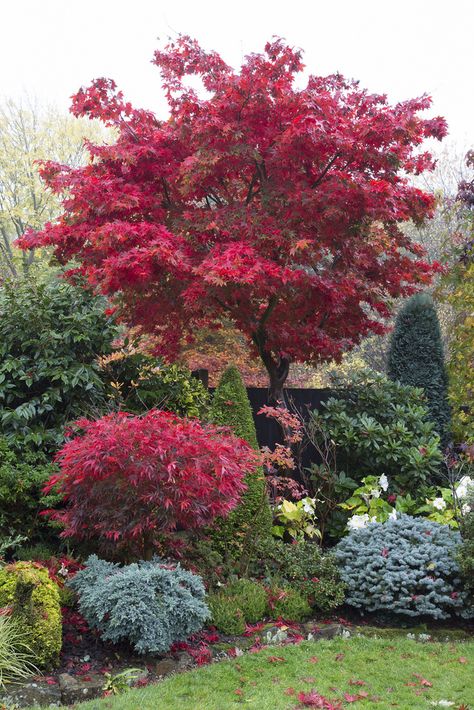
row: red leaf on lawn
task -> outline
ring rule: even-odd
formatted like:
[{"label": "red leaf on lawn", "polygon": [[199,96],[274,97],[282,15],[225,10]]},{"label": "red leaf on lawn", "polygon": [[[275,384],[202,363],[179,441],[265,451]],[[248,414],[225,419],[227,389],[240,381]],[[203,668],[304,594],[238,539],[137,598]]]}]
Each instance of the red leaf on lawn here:
[{"label": "red leaf on lawn", "polygon": [[286,659],[282,657],[273,656],[269,656],[267,660],[271,663],[284,662],[286,662]]},{"label": "red leaf on lawn", "polygon": [[360,696],[358,695],[351,695],[348,693],[344,693],[344,700],[345,698],[346,702],[351,703],[355,702],[360,699]]},{"label": "red leaf on lawn", "polygon": [[288,687],[284,692],[284,694],[290,696],[294,696],[296,692],[294,688],[292,687]]},{"label": "red leaf on lawn", "polygon": [[356,686],[362,686],[366,685],[366,682],[362,680],[356,680],[352,679],[350,680],[349,681],[349,685]]},{"label": "red leaf on lawn", "polygon": [[318,663],[319,661],[318,657],[314,656],[313,656],[309,658],[309,662],[312,663]]},{"label": "red leaf on lawn", "polygon": [[316,683],[316,679],[313,677],[306,677],[301,679],[303,681],[301,682],[310,683]]},{"label": "red leaf on lawn", "polygon": [[240,689],[236,689],[234,692],[234,694],[239,695],[237,696],[241,696],[243,695],[243,691]]},{"label": "red leaf on lawn", "polygon": [[305,707],[321,708],[324,710],[341,710],[341,703],[337,701],[332,701],[322,696],[314,689],[306,693],[301,691],[298,695],[299,702]]},{"label": "red leaf on lawn", "polygon": [[468,661],[467,662],[467,658],[464,657],[460,657],[458,660],[458,662],[462,664],[466,664]]},{"label": "red leaf on lawn", "polygon": [[344,658],[344,653],[340,653],[336,655],[335,658],[336,661],[342,661]]}]

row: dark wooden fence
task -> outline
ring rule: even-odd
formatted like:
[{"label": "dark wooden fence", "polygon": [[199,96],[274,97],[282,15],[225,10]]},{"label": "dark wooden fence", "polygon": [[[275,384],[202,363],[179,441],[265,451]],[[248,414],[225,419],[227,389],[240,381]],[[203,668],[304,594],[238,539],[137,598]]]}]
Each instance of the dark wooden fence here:
[{"label": "dark wooden fence", "polygon": [[[267,446],[272,449],[276,443],[282,443],[282,434],[281,429],[277,423],[272,419],[263,415],[258,415],[259,409],[268,403],[268,389],[264,388],[246,388],[252,408],[257,434],[257,438],[260,446]],[[306,420],[309,412],[320,408],[322,403],[326,401],[331,395],[331,389],[286,389],[286,396],[291,408],[295,408]]]},{"label": "dark wooden fence", "polygon": [[[266,446],[273,450],[276,443],[283,443],[282,430],[274,419],[258,414],[259,410],[268,403],[268,388],[247,388],[256,428],[258,442],[261,447]],[[332,393],[331,389],[311,389],[289,388],[285,392],[290,409],[295,408],[307,420],[310,411],[320,409],[322,403],[328,400]],[[312,445],[308,444],[302,452],[299,466],[305,468],[309,467],[312,462],[320,462],[320,457]],[[208,387],[208,370],[201,369],[191,373],[202,381],[206,388]],[[214,388],[209,388],[212,393]]]}]

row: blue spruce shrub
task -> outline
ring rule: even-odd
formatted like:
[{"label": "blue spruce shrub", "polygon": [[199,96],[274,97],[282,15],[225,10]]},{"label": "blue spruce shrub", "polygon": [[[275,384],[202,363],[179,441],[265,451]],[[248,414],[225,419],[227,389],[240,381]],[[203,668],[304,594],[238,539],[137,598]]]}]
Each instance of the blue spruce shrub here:
[{"label": "blue spruce shrub", "polygon": [[438,619],[449,618],[452,614],[466,615],[467,594],[463,591],[458,566],[455,557],[461,539],[459,534],[448,527],[425,519],[402,515],[398,519],[380,523],[372,523],[364,528],[354,530],[337,545],[335,553],[341,572],[342,580],[347,584],[346,603],[352,606],[369,612],[386,611],[411,617],[426,616]]},{"label": "blue spruce shrub", "polygon": [[77,573],[69,585],[77,592],[79,599],[79,609],[91,627],[96,628],[104,639],[114,643],[128,641],[138,653],[165,653],[176,641],[183,641],[202,628],[210,613],[204,601],[205,591],[201,578],[181,568],[179,564],[168,564],[157,558],[124,566],[102,560],[93,555],[88,558],[85,568]]}]

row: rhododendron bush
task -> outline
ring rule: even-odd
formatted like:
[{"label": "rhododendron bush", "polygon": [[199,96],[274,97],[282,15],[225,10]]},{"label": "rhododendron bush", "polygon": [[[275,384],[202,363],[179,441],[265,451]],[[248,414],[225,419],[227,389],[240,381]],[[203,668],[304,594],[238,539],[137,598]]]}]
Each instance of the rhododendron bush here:
[{"label": "rhododendron bush", "polygon": [[63,525],[62,536],[83,540],[95,540],[146,558],[152,555],[160,535],[177,529],[186,530],[208,525],[216,516],[225,516],[235,507],[245,487],[243,479],[257,464],[257,455],[246,442],[231,435],[224,429],[202,424],[198,420],[182,419],[160,410],[152,410],[139,418],[123,412],[111,414],[96,421],[80,420],[76,423],[77,435],[65,444],[57,456],[61,471],[49,479],[47,490],[55,490],[63,496],[65,507],[61,510],[50,511],[51,517]]},{"label": "rhododendron bush", "polygon": [[[124,320],[156,335],[159,354],[172,358],[200,327],[218,325],[225,316],[243,333],[268,370],[273,400],[279,401],[291,361],[315,363],[337,357],[371,332],[381,332],[392,298],[412,293],[419,284],[429,283],[432,267],[423,260],[423,249],[402,232],[401,223],[412,219],[417,223],[433,213],[434,198],[411,184],[409,177],[434,167],[432,155],[419,149],[425,138],[442,138],[446,133],[445,119],[419,117],[432,103],[427,95],[391,106],[384,95],[373,95],[340,75],[310,76],[303,88],[294,87],[294,77],[303,70],[302,55],[279,39],[267,44],[263,54],[250,54],[236,73],[214,52],[207,52],[188,37],[181,37],[154,56],[170,108],[170,120],[160,121],[149,111],[133,109],[111,79],[100,78],[74,96],[72,113],[100,119],[119,134],[113,145],[88,145],[92,162],[75,170],[49,162],[42,165],[42,176],[54,193],[64,194],[62,218],[38,233],[29,232],[19,241],[23,248],[53,245],[56,258],[64,264],[73,259],[90,283],[113,298]],[[200,77],[208,95],[203,99],[185,82],[188,76]]]}]

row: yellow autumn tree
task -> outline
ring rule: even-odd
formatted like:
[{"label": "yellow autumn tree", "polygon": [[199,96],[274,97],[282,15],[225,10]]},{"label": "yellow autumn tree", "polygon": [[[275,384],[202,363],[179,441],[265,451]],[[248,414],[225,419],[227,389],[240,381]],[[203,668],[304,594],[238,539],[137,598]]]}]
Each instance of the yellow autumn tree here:
[{"label": "yellow autumn tree", "polygon": [[38,229],[58,214],[58,198],[45,187],[38,173],[38,160],[52,160],[75,167],[87,160],[88,153],[84,145],[84,137],[99,143],[109,137],[98,124],[62,113],[51,107],[45,108],[34,101],[25,98],[21,101],[6,100],[0,103],[0,277],[15,277],[19,271],[28,272],[32,262],[40,256],[33,251],[25,252],[16,249],[12,243],[30,227]]}]

